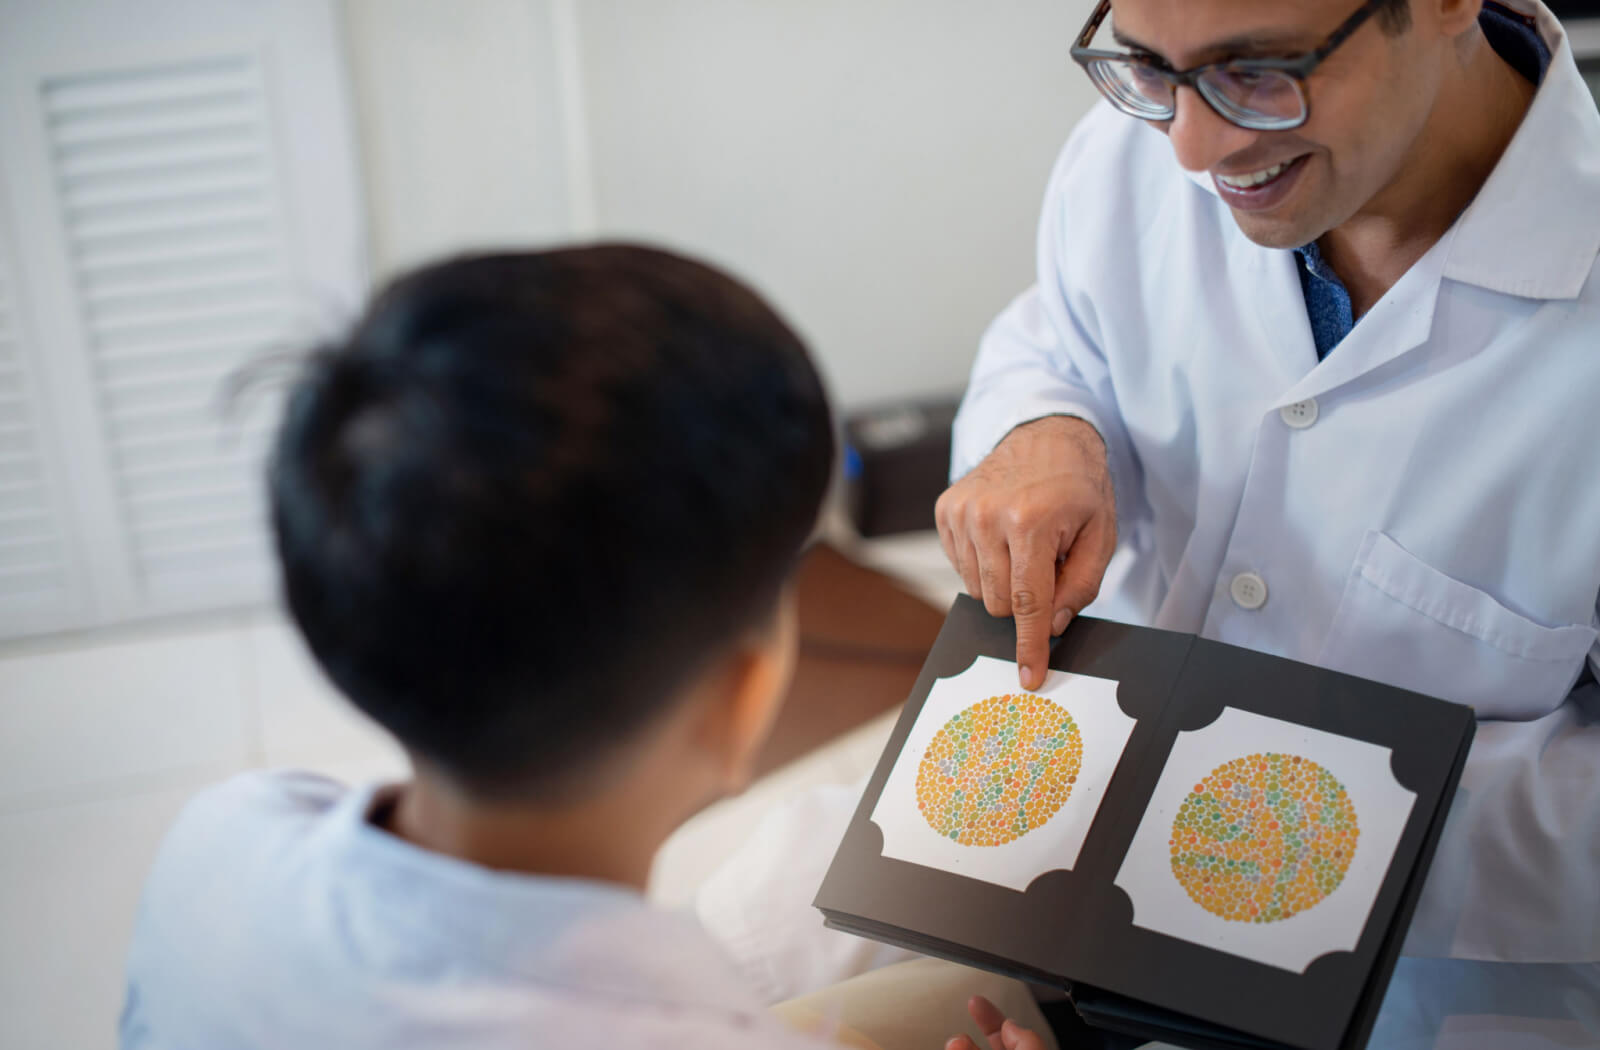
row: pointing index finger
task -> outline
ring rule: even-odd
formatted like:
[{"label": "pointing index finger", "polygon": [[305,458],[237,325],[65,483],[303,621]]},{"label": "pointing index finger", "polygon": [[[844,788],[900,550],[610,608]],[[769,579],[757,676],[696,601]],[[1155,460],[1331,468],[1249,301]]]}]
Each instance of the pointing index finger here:
[{"label": "pointing index finger", "polygon": [[1011,549],[1011,604],[1017,633],[1017,659],[1021,687],[1027,691],[1041,687],[1047,671],[1055,589],[1056,552],[1054,545],[1042,543],[1038,537],[1023,537]]}]

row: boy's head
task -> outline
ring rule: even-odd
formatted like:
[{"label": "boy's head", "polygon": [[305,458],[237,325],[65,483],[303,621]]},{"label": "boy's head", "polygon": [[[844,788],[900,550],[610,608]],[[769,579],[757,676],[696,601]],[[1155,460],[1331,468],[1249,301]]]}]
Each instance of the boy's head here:
[{"label": "boy's head", "polygon": [[473,796],[536,799],[564,793],[667,715],[697,676],[752,638],[771,637],[785,582],[816,516],[831,470],[834,437],[823,391],[799,338],[754,293],[716,270],[663,252],[625,245],[458,258],[406,275],[380,293],[344,343],[317,354],[292,394],[269,474],[273,516],[288,605],[318,660],[339,688],[425,764]]}]

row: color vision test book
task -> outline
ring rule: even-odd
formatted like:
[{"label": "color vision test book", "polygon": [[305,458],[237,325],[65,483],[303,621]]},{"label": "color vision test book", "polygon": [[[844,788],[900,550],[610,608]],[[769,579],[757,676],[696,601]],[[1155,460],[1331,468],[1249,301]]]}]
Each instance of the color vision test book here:
[{"label": "color vision test book", "polygon": [[979,602],[964,596],[953,606],[814,901],[832,927],[1064,989],[1088,1024],[1190,1047],[1283,1047],[1336,1050],[1366,1046],[1475,731],[1472,709],[1366,680],[1190,636],[1079,617],[1056,644],[1047,681],[1032,694],[1018,687],[1013,621],[989,617]]}]

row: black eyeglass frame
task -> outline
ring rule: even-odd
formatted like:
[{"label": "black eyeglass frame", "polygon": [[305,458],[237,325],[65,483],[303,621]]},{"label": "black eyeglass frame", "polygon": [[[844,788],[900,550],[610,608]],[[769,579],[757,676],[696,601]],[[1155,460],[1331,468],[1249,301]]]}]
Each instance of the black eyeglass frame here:
[{"label": "black eyeglass frame", "polygon": [[[1121,112],[1145,120],[1169,120],[1176,116],[1177,88],[1189,86],[1225,121],[1250,130],[1290,130],[1303,125],[1310,118],[1311,102],[1305,81],[1311,73],[1373,15],[1392,0],[1367,0],[1338,27],[1315,49],[1295,57],[1234,59],[1202,65],[1185,70],[1173,70],[1159,58],[1126,52],[1093,49],[1088,46],[1111,10],[1111,0],[1100,0],[1069,52],[1105,97]],[[1265,120],[1252,125],[1226,112],[1211,98],[1199,81],[1202,76],[1221,67],[1248,72],[1272,72],[1286,74],[1295,83],[1301,102],[1301,116],[1294,120]],[[1165,118],[1130,111],[1102,85],[1090,68],[1092,62],[1111,60],[1143,66],[1172,86],[1174,99]]]}]

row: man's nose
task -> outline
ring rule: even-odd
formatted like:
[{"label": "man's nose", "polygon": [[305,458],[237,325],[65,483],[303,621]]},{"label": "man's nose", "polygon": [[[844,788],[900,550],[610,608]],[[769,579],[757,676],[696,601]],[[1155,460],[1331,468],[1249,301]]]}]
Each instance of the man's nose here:
[{"label": "man's nose", "polygon": [[1175,102],[1175,115],[1166,130],[1180,165],[1189,171],[1198,172],[1210,170],[1222,160],[1249,147],[1260,134],[1231,123],[1223,118],[1200,96],[1194,87],[1178,87]]}]

